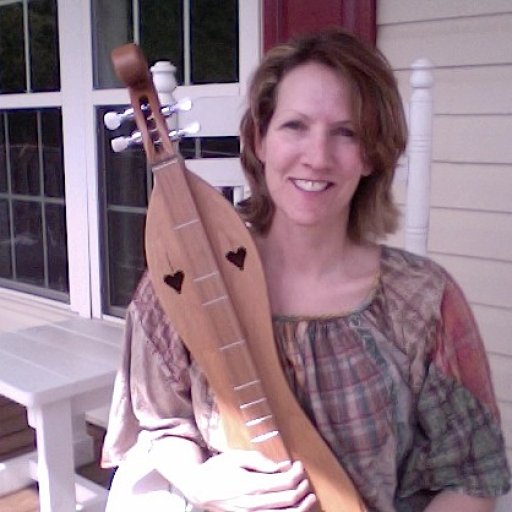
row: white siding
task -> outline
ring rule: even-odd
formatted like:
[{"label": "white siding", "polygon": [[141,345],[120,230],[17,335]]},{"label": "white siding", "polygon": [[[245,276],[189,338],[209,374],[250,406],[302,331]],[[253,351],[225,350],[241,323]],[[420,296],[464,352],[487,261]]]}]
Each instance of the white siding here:
[{"label": "white siding", "polygon": [[[484,338],[500,408],[509,457],[512,461],[512,334],[512,86],[512,0],[488,0],[484,2],[461,0],[408,0],[379,0],[378,5],[378,46],[388,58],[396,71],[400,88],[406,98],[410,94],[408,66],[416,59],[423,56],[434,63],[434,133],[429,253],[457,279],[469,299]],[[502,502],[500,510],[509,510],[512,505],[512,495]],[[390,239],[390,243],[402,244],[403,234],[399,233]],[[399,184],[396,190],[397,200],[403,204],[404,193]]]}]

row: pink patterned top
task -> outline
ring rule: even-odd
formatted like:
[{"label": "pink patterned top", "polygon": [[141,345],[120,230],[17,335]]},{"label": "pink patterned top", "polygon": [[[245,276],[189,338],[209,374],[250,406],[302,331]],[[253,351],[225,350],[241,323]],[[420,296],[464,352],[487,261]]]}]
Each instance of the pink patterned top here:
[{"label": "pink patterned top", "polygon": [[[497,496],[509,490],[509,474],[498,412],[484,348],[469,307],[460,289],[446,271],[432,261],[403,251],[382,246],[379,282],[369,300],[355,311],[340,315],[316,318],[274,317],[273,322],[275,338],[288,381],[299,402],[352,479],[371,512],[421,511],[437,491],[447,488],[478,496]],[[204,377],[161,310],[148,277],[144,276],[128,309],[124,360],[117,377],[109,426],[105,442],[103,464],[109,467],[119,464],[134,445],[152,445],[164,436],[182,436],[193,440],[211,454],[221,451],[227,447],[213,396]]]}]

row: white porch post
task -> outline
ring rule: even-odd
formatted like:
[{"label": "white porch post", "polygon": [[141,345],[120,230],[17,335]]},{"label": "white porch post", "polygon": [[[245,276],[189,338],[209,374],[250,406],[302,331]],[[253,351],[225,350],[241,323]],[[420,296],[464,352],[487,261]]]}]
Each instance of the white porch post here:
[{"label": "white porch post", "polygon": [[92,86],[92,74],[90,62],[90,10],[88,1],[78,0],[58,0],[58,22],[60,58],[65,181],[70,293],[70,305],[72,310],[87,318],[91,315],[90,256],[88,217],[88,177],[94,173],[90,172],[86,151],[87,129],[91,122],[90,115],[90,93]]}]

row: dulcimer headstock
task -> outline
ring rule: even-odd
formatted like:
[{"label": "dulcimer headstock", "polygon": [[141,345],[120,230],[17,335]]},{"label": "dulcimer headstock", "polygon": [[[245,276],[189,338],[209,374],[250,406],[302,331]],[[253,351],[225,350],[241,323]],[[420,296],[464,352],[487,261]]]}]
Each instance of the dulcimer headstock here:
[{"label": "dulcimer headstock", "polygon": [[125,120],[134,120],[138,129],[129,136],[114,138],[111,142],[114,151],[119,152],[133,145],[142,144],[149,164],[153,166],[163,162],[177,159],[179,155],[175,141],[186,135],[190,135],[199,131],[199,123],[193,123],[183,129],[169,131],[165,118],[174,115],[179,111],[185,111],[191,109],[191,103],[189,99],[185,98],[175,103],[161,106],[146,59],[141,49],[133,42],[113,49],[111,56],[116,74],[128,91],[130,96],[131,107],[121,113],[108,112],[104,119],[106,127],[110,129],[117,129]]}]

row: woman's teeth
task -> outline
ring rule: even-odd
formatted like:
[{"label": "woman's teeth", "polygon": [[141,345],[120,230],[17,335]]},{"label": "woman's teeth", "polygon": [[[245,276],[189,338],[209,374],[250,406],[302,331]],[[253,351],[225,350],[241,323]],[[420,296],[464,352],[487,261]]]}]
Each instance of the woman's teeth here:
[{"label": "woman's teeth", "polygon": [[296,179],[292,181],[301,190],[314,192],[321,191],[325,190],[329,185],[329,183],[325,181],[320,181],[306,180]]}]

